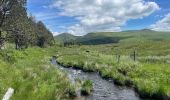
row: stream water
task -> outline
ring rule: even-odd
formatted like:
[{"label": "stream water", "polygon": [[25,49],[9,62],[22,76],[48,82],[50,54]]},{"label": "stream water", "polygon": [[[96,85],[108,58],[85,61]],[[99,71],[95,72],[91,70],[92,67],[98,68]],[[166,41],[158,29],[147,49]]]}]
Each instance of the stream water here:
[{"label": "stream water", "polygon": [[96,73],[91,73],[83,72],[80,70],[75,69],[71,68],[64,68],[64,67],[57,64],[55,59],[54,61],[53,59],[52,63],[56,65],[56,67],[62,70],[67,72],[71,81],[74,83],[75,81],[75,79],[80,78],[78,79],[83,80],[90,79],[93,83],[93,90],[94,90],[92,94],[90,96],[86,97],[85,96],[85,100],[143,100],[141,99],[140,99],[138,95],[137,95],[133,89],[125,87],[122,87],[114,85],[113,81],[106,80],[102,78]]}]

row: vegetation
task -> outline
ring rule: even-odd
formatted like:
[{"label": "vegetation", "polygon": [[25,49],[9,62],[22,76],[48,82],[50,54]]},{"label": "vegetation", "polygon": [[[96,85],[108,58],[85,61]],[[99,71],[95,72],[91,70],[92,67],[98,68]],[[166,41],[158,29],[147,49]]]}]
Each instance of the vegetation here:
[{"label": "vegetation", "polygon": [[55,41],[58,43],[59,43],[60,46],[66,46],[78,44],[76,42],[77,37],[78,39],[79,37],[80,36],[75,36],[68,33],[65,33],[58,35],[54,37]]},{"label": "vegetation", "polygon": [[[127,49],[126,46],[130,46],[134,44],[129,42],[129,44],[125,46],[120,43],[122,45],[116,44],[97,45],[89,46],[91,45],[81,46],[74,46],[59,48],[57,48],[58,62],[63,65],[69,67],[73,67],[81,69],[85,71],[90,71],[99,72],[102,77],[106,78],[113,79],[115,83],[119,85],[123,85],[135,87],[136,91],[140,94],[141,97],[151,97],[157,100],[170,98],[170,82],[169,78],[170,73],[169,64],[169,56],[151,56],[147,55],[152,51],[153,52],[149,54],[164,54],[166,53],[161,51],[162,47],[164,46],[160,45],[161,47],[157,48],[158,44],[150,44],[152,47],[147,49],[149,51],[142,52],[142,50],[146,49],[146,48],[142,48],[149,44],[144,44],[140,44],[140,42],[136,42],[136,44],[138,43],[137,47],[140,51],[137,52],[137,59],[135,62],[132,56],[132,55],[134,51],[133,47],[133,45],[131,49]],[[115,49],[120,48],[122,48],[120,52]],[[119,45],[115,48],[114,49],[114,45]],[[161,41],[160,43],[162,42],[166,43],[165,41]],[[169,49],[165,49],[166,52]],[[158,50],[153,50],[153,49],[157,49]],[[117,56],[120,55],[120,58]]]},{"label": "vegetation", "polygon": [[[27,4],[27,0],[0,0],[0,64],[0,97],[1,99],[9,87],[15,88],[15,92],[11,99],[14,100],[41,100],[45,98],[48,100],[57,100],[70,99],[76,97],[75,86],[71,84],[65,73],[51,65],[49,60],[52,55],[56,53],[59,63],[67,67],[73,67],[81,69],[88,72],[97,72],[104,78],[108,78],[114,80],[115,83],[119,85],[124,85],[134,87],[141,97],[151,97],[160,100],[169,100],[170,98],[170,59],[170,34],[167,32],[158,32],[146,29],[135,31],[113,32],[108,32],[90,33],[84,36],[75,36],[68,34],[62,34],[54,38],[63,45],[60,46],[42,49],[34,46],[45,47],[50,46],[55,43],[52,34],[41,21],[36,21],[32,14],[28,15],[26,6]],[[92,91],[93,86],[92,81],[88,80],[83,82],[81,90],[81,93],[87,95]],[[1,47],[5,47],[4,51]],[[15,49],[13,46],[15,43]]]},{"label": "vegetation", "polygon": [[85,80],[82,85],[81,92],[81,94],[87,96],[85,95],[90,95],[91,91],[92,93],[93,88],[93,84],[91,80]]},{"label": "vegetation", "polygon": [[1,32],[0,36],[1,44],[0,42],[1,48],[2,48],[6,40],[8,42],[15,43],[16,45],[16,49],[20,49],[24,47],[28,47],[28,45],[37,45],[43,47],[45,46],[53,43],[53,36],[52,34],[45,26],[41,21],[36,21],[33,16],[28,16],[26,8],[27,2],[27,0],[1,0],[0,3],[0,7],[2,8],[0,11],[0,18],[1,22],[0,27],[0,32]]},{"label": "vegetation", "polygon": [[1,62],[0,69],[0,96],[1,100],[2,98],[9,87],[15,88],[15,92],[11,99],[14,100],[41,100],[45,98],[48,100],[69,99],[74,96],[75,96],[75,89],[73,85],[70,82],[66,74],[62,73],[61,71],[50,64],[50,59],[52,52],[51,50],[47,49],[42,49],[35,47],[31,48],[29,48],[21,51],[13,50],[15,49],[10,49],[4,50],[0,52],[0,64]]},{"label": "vegetation", "polygon": [[[146,49],[149,48],[150,45],[158,43],[162,45],[153,45],[154,47],[151,49],[155,48],[156,50],[160,48],[168,50],[165,47],[167,47],[168,43],[170,40],[170,36],[169,32],[161,32],[153,31],[148,29],[144,29],[142,30],[131,31],[115,32],[106,32],[90,33],[84,36],[82,36],[74,38],[74,42],[79,43],[77,44],[94,45],[111,44],[112,48],[114,47],[114,48],[118,46],[119,48],[117,49],[123,50],[121,49],[125,50],[130,48],[131,50],[131,47],[138,49],[138,48],[142,49]],[[69,42],[64,40],[70,40],[71,42],[71,38],[74,36],[71,37],[67,34],[63,35],[63,34],[60,35],[55,37],[58,41],[62,41],[67,42]],[[163,46],[164,43],[165,48],[159,47],[160,46]],[[114,45],[111,43],[115,43]],[[156,46],[158,46],[158,47],[156,48]],[[125,51],[124,53],[126,53]],[[144,47],[141,47],[142,46]]]},{"label": "vegetation", "polygon": [[[54,42],[53,36],[52,34],[41,21],[36,21],[34,17],[31,15],[28,16],[27,11],[26,4],[27,6],[27,0],[0,0],[0,64],[1,62],[0,69],[0,99],[2,99],[6,92],[11,86],[15,91],[12,96],[11,100],[41,100],[45,98],[48,100],[57,100],[70,99],[76,96],[76,90],[73,84],[71,84],[66,74],[61,71],[53,66],[49,60],[53,53],[54,53],[54,49],[50,48],[39,48],[34,46],[44,47],[51,46]],[[15,43],[15,48],[14,46]]]},{"label": "vegetation", "polygon": [[78,37],[79,36],[75,36],[68,33],[65,33],[55,36],[55,40],[59,42],[67,42],[76,40]]}]

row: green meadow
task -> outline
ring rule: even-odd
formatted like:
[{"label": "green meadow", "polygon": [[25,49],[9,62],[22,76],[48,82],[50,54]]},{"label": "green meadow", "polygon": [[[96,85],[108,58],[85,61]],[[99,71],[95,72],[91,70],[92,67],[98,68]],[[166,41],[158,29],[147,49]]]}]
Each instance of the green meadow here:
[{"label": "green meadow", "polygon": [[[88,100],[109,100],[116,99],[120,100],[124,99],[131,100],[170,100],[170,14],[169,1],[167,0],[109,0],[29,0],[0,0],[0,99],[5,100]],[[68,33],[59,34],[62,32],[70,32]]]},{"label": "green meadow", "polygon": [[[150,30],[141,30],[145,32],[128,32],[116,33],[92,33],[80,38],[85,39],[87,44],[87,36],[91,37],[89,41],[94,41],[97,37],[101,39],[102,35],[110,37],[125,37],[127,36],[128,38],[121,39],[118,43],[96,44],[77,45],[73,45],[62,47],[57,48],[57,52],[56,54],[58,57],[58,62],[62,65],[69,67],[74,67],[89,72],[98,72],[103,78],[110,79],[114,80],[115,84],[120,85],[133,87],[137,91],[141,97],[148,98],[152,98],[160,100],[162,99],[169,100],[170,96],[170,45],[170,41],[169,37],[167,37],[170,33],[165,33],[153,32],[149,34]],[[135,61],[134,58],[134,51],[135,53]]]},{"label": "green meadow", "polygon": [[[170,40],[167,36],[167,32],[163,37],[159,35],[154,37],[147,34],[146,38],[140,36],[132,37],[135,33],[128,32],[130,33],[126,34],[128,38],[123,37],[123,33],[118,34],[116,33],[108,33],[104,35],[100,33],[91,33],[88,39],[83,37],[79,37],[74,41],[78,41],[83,38],[84,42],[80,42],[77,44],[68,45],[64,46],[58,42],[54,45],[46,48],[32,47],[26,49],[20,50],[15,50],[12,44],[7,44],[5,49],[0,51],[0,98],[2,98],[6,92],[10,87],[16,90],[15,91],[11,99],[12,100],[42,100],[46,97],[46,100],[68,100],[76,98],[76,91],[78,87],[83,95],[88,95],[93,93],[92,84],[91,80],[86,80],[81,83],[79,87],[74,86],[77,84],[72,84],[68,77],[67,73],[64,72],[52,65],[50,60],[52,56],[56,56],[58,63],[66,67],[73,67],[82,70],[86,72],[94,72],[99,73],[101,77],[105,79],[109,79],[113,80],[115,84],[122,86],[126,86],[134,88],[139,95],[144,98],[151,98],[159,100],[169,100],[170,96],[170,44]],[[114,37],[119,37],[119,41],[115,43],[98,43],[98,40],[103,40],[103,36]],[[98,44],[88,44],[90,40],[97,43]],[[160,36],[159,40],[155,40]],[[107,40],[102,42],[108,42]]]},{"label": "green meadow", "polygon": [[0,100],[4,96],[6,92],[10,87],[14,89],[15,91],[13,95],[12,96],[11,100],[44,100],[46,97],[46,100],[58,100],[71,99],[74,95],[75,97],[75,88],[68,78],[67,74],[61,71],[51,64],[50,60],[53,52],[52,50],[48,48],[43,48],[33,47],[23,50],[16,50],[12,48],[5,49],[0,51]]}]

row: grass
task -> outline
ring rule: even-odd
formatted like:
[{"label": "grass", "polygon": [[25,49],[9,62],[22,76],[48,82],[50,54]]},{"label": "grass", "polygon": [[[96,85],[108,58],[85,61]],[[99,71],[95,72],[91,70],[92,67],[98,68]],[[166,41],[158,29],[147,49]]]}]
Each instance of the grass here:
[{"label": "grass", "polygon": [[[160,99],[163,97],[165,97],[169,95],[170,95],[170,79],[169,81],[170,74],[170,70],[169,72],[170,68],[169,65],[165,64],[144,64],[141,68],[136,70],[137,71],[132,73],[131,72],[130,77],[132,77],[134,82],[138,89],[141,93],[149,93],[147,94],[152,95]],[[146,94],[141,94],[144,95]]]},{"label": "grass", "polygon": [[[140,94],[141,97],[152,97],[152,98],[160,100],[161,99],[165,99],[165,100],[170,98],[170,79],[169,81],[170,73],[170,64],[166,62],[169,61],[169,56],[163,56],[165,55],[159,56],[145,56],[149,54],[147,52],[143,55],[143,52],[137,52],[139,53],[137,61],[133,61],[133,59],[129,56],[131,55],[127,55],[124,53],[120,53],[120,61],[118,62],[117,56],[114,54],[116,54],[114,50],[112,52],[110,49],[110,45],[100,45],[94,46],[74,46],[62,48],[57,48],[58,51],[56,55],[58,55],[58,62],[63,65],[69,67],[73,66],[74,67],[79,68],[85,71],[90,71],[99,72],[102,77],[106,78],[113,79],[116,84],[130,86],[134,87],[136,91]],[[160,53],[156,51],[153,51],[152,54],[156,54]],[[124,51],[128,49],[126,49],[121,50]],[[133,51],[133,49],[130,50]],[[114,45],[116,44],[111,44]]]},{"label": "grass", "polygon": [[92,93],[93,88],[93,84],[91,80],[85,80],[82,85],[81,90],[81,94],[87,96],[85,95],[90,95],[91,91]]},{"label": "grass", "polygon": [[[46,48],[42,49],[34,47],[35,48],[29,48],[25,50],[18,51],[11,49],[0,51],[0,97],[2,98],[8,88],[11,87],[15,89],[15,93],[12,97],[12,100],[39,100],[47,98],[47,100],[64,99],[70,99],[75,96],[75,86],[72,85],[68,79],[66,74],[55,68],[51,65],[49,60],[51,56],[55,54],[59,63],[67,67],[74,67],[85,71],[92,72],[98,72],[102,77],[112,79],[116,84],[120,85],[124,85],[134,87],[141,97],[151,97],[155,99],[162,100],[168,100],[170,97],[170,62],[170,51],[169,40],[159,41],[153,41],[149,40],[141,41],[134,42],[135,38],[130,40],[126,39],[115,44],[95,45],[60,47]],[[85,82],[81,90],[89,92],[91,88],[90,82]],[[133,61],[133,59],[131,56],[133,53],[135,49],[137,53],[137,61]],[[120,55],[120,60],[118,60],[118,55]]]},{"label": "grass", "polygon": [[[142,55],[156,55],[160,56],[161,55],[165,55],[168,53],[170,53],[170,43],[169,45],[170,40],[170,36],[169,32],[158,32],[146,29],[144,30],[135,30],[120,32],[102,32],[90,33],[86,35],[78,37],[72,36],[71,36],[68,34],[62,34],[58,36],[56,36],[56,40],[59,41],[64,41],[69,42],[65,40],[73,40],[73,42],[77,42],[81,44],[91,44],[91,46],[88,45],[89,48],[95,44],[99,45],[101,46],[97,46],[96,49],[102,47],[106,47],[106,45],[107,45],[107,48],[102,48],[101,50],[105,52],[105,50],[109,51],[109,54],[115,50],[119,52],[127,55],[131,53],[131,49],[135,49]],[[111,44],[114,43],[116,44]],[[103,44],[107,44],[105,45]],[[119,43],[116,43],[117,42]]]},{"label": "grass", "polygon": [[44,98],[47,100],[59,100],[70,99],[75,96],[75,89],[74,85],[71,84],[66,74],[57,69],[52,65],[51,66],[50,60],[49,60],[53,52],[52,48],[51,50],[47,48],[42,49],[37,47],[32,47],[34,48],[29,48],[25,50],[18,51],[11,48],[11,49],[7,48],[9,49],[1,50],[0,53],[0,96],[1,100],[2,98],[8,89],[9,88],[11,87],[15,89],[15,92],[11,99],[12,100],[43,100]]}]

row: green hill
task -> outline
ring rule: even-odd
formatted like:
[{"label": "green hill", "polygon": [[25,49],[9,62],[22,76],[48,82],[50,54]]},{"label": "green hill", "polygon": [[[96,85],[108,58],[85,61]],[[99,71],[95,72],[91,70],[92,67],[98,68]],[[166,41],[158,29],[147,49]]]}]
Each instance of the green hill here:
[{"label": "green hill", "polygon": [[79,36],[75,36],[68,33],[64,33],[59,35],[58,35],[54,37],[56,41],[60,42],[64,42],[75,41],[78,37]]},{"label": "green hill", "polygon": [[78,43],[84,44],[86,45],[90,45],[107,44],[113,43],[126,42],[143,41],[165,41],[170,40],[170,32],[161,32],[153,31],[148,29],[145,29],[141,30],[133,30],[118,32],[104,32],[90,33],[86,35],[80,37],[65,33],[57,36],[54,38],[58,41],[66,42],[70,41],[74,41],[73,40],[77,42]]}]

